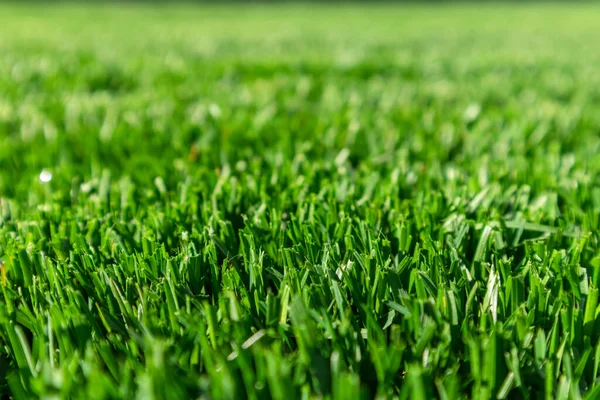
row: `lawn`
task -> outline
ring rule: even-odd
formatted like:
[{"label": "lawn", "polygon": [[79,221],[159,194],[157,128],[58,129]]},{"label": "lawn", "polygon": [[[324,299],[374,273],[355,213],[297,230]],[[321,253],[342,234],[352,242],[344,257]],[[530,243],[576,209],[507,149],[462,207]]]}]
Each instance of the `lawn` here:
[{"label": "lawn", "polygon": [[58,399],[230,399],[471,398],[600,399],[600,175],[600,6],[583,4],[343,5],[242,5],[216,6],[80,5],[0,5],[0,397]]}]

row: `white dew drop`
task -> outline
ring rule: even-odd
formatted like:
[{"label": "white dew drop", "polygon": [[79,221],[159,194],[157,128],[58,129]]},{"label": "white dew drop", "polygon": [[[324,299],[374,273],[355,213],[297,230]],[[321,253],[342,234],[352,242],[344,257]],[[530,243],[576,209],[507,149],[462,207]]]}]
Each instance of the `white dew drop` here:
[{"label": "white dew drop", "polygon": [[44,169],[45,170],[42,170],[39,176],[40,181],[44,183],[50,182],[51,181],[53,177],[52,173],[48,170]]}]

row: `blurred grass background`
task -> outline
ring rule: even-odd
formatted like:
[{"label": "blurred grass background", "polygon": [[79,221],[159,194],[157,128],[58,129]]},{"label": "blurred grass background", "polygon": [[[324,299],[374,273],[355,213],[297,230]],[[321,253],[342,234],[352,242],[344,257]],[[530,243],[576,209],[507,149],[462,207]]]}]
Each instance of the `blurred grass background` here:
[{"label": "blurred grass background", "polygon": [[[218,144],[219,152],[208,152],[207,162],[216,166],[244,151],[244,145],[252,136],[242,129],[257,110],[286,99],[298,85],[309,87],[311,95],[302,106],[296,123],[272,129],[271,137],[261,135],[263,140],[275,141],[286,155],[293,155],[298,143],[324,133],[335,119],[335,108],[322,107],[328,87],[342,97],[368,88],[373,101],[400,96],[406,100],[405,116],[391,110],[403,124],[414,125],[420,104],[409,101],[416,91],[425,96],[443,118],[459,115],[470,103],[483,105],[497,126],[516,118],[534,102],[544,98],[558,103],[537,106],[538,112],[568,105],[574,98],[591,100],[577,105],[587,118],[594,119],[590,106],[599,95],[600,77],[596,69],[600,56],[596,49],[600,36],[600,6],[592,4],[509,4],[395,5],[248,4],[225,5],[61,4],[0,4],[0,159],[3,169],[0,179],[0,191],[27,195],[30,186],[21,179],[48,166],[65,167],[65,175],[92,176],[92,169],[111,168],[115,174],[132,173],[141,180],[154,178],[134,172],[147,167],[172,182],[176,176],[172,166],[158,165],[149,160],[142,166],[130,154],[143,145],[148,153],[161,150],[174,159],[185,157],[196,136],[195,129],[179,122],[195,103],[218,103],[230,117],[214,129],[231,133],[207,139],[206,148]],[[141,105],[150,112],[140,116],[153,140],[140,144],[126,133]],[[94,133],[112,115],[118,122],[114,141],[104,141]],[[351,149],[362,155],[367,149],[359,140]],[[337,152],[335,139],[330,146],[316,151]],[[151,128],[158,120],[168,131]],[[372,125],[373,113],[365,118],[366,128]],[[484,152],[484,139],[474,146]],[[88,128],[81,127],[81,120],[89,121]],[[281,102],[281,111],[290,106]],[[432,150],[431,159],[439,155]]]}]

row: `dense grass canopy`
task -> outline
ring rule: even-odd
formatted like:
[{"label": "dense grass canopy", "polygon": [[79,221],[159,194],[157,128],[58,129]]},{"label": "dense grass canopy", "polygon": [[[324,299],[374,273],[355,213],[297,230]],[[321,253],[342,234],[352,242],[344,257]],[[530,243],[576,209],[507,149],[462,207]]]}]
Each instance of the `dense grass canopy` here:
[{"label": "dense grass canopy", "polygon": [[520,398],[597,399],[600,395],[599,286],[600,146],[600,7],[557,5],[515,6],[272,6],[195,6],[0,6],[0,326],[0,395],[16,398],[148,399],[209,398],[290,399],[301,398]]}]

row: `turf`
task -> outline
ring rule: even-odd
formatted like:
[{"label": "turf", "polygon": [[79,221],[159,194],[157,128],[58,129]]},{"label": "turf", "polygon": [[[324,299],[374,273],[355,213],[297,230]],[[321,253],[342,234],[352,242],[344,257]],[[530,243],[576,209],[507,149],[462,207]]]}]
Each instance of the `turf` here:
[{"label": "turf", "polygon": [[149,399],[207,398],[290,399],[303,398],[472,398],[597,399],[600,395],[599,291],[600,134],[600,7],[592,5],[319,6],[315,5],[199,7],[45,5],[0,6],[0,365],[0,395],[16,398]]}]

